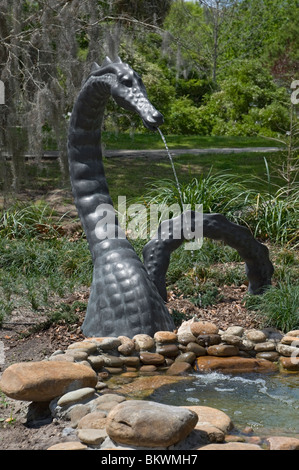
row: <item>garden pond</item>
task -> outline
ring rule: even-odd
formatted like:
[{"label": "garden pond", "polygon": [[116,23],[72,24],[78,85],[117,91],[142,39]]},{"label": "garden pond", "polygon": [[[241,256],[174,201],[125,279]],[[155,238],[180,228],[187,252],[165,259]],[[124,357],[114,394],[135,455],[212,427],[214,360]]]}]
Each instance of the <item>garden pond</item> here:
[{"label": "garden pond", "polygon": [[273,435],[299,437],[299,374],[286,374],[280,373],[262,375],[253,373],[241,375],[231,375],[218,372],[213,372],[202,374],[192,374],[191,380],[179,382],[156,390],[151,396],[151,400],[166,404],[180,406],[205,406],[218,409],[226,413],[231,419],[236,429],[241,430],[249,426],[254,432],[262,437]]}]

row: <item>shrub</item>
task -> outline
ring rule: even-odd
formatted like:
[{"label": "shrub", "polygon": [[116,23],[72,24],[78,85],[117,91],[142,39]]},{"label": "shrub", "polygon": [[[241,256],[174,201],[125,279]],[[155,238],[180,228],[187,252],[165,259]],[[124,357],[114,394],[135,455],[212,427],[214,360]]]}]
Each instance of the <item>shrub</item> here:
[{"label": "shrub", "polygon": [[170,106],[169,115],[166,116],[166,121],[165,125],[167,133],[176,134],[185,134],[189,135],[194,134],[199,134],[203,133],[202,124],[199,109],[193,104],[192,100],[186,97],[182,97],[175,100]]}]

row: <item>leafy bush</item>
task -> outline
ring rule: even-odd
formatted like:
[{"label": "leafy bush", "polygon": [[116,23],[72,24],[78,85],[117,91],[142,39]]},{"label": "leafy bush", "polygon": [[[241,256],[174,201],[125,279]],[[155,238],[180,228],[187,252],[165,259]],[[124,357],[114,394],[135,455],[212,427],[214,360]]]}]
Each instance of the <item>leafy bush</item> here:
[{"label": "leafy bush", "polygon": [[180,97],[182,98],[175,99],[170,106],[169,113],[166,117],[165,128],[167,133],[174,134],[185,134],[189,135],[196,134],[206,134],[205,124],[201,117],[201,113],[198,107],[195,106],[191,99],[184,97]]},{"label": "leafy bush", "polygon": [[226,76],[219,82],[220,90],[207,97],[206,102],[201,109],[201,113],[205,115],[206,122],[210,124],[208,131],[213,135],[224,135],[251,136],[260,133],[267,135],[274,136],[281,132],[285,132],[285,129],[289,128],[288,97],[285,89],[277,87],[268,71],[257,61],[250,60],[235,64],[226,70]]}]

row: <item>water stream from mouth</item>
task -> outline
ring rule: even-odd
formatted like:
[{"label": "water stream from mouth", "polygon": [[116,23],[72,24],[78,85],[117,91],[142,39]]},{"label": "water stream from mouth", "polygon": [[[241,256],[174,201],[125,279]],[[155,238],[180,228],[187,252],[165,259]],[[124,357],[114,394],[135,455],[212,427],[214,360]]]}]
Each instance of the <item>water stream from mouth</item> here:
[{"label": "water stream from mouth", "polygon": [[182,209],[183,211],[183,198],[179,181],[177,175],[172,157],[170,152],[165,138],[163,134],[160,129],[159,127],[158,130],[163,141],[169,158],[171,164],[177,187],[180,199],[180,201]]}]

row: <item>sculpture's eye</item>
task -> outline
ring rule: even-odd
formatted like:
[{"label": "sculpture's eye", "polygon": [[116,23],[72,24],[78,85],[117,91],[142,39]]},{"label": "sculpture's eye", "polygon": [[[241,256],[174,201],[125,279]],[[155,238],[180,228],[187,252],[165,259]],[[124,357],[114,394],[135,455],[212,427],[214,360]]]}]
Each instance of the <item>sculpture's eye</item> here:
[{"label": "sculpture's eye", "polygon": [[124,77],[120,80],[121,84],[127,87],[131,88],[133,85],[133,80],[130,78],[126,76]]}]

